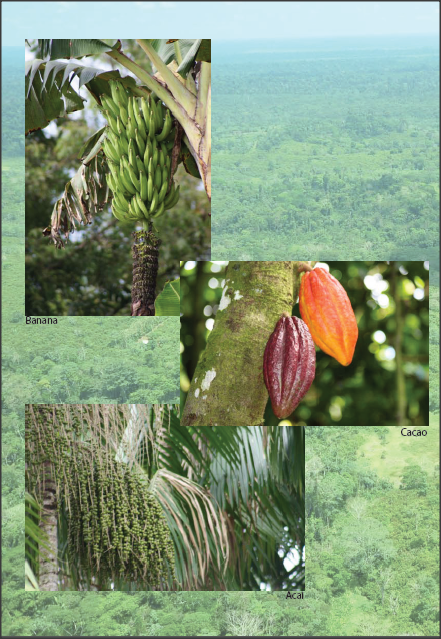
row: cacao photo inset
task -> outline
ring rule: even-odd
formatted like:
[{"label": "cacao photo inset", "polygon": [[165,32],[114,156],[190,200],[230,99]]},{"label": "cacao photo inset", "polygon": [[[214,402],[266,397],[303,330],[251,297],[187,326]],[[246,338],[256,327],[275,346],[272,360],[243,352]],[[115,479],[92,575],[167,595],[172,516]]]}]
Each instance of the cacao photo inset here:
[{"label": "cacao photo inset", "polygon": [[316,360],[314,344],[308,328],[302,319],[284,314],[279,320],[267,343],[264,354],[264,381],[269,393],[274,413],[280,420],[291,414],[305,395],[311,385],[315,375],[315,364]]}]

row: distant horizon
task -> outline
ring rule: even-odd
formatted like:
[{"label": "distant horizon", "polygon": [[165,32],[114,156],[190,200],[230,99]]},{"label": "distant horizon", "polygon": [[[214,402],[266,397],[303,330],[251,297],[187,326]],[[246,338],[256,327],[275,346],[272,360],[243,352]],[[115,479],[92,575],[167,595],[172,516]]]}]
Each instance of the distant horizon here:
[{"label": "distant horizon", "polygon": [[[258,43],[267,42],[291,42],[301,40],[331,40],[359,38],[365,39],[374,38],[396,38],[394,39],[411,37],[416,38],[423,38],[427,37],[433,39],[438,39],[438,45],[439,43],[439,34],[431,33],[404,33],[400,34],[394,33],[389,34],[374,34],[332,35],[306,36],[298,36],[278,38],[270,37],[265,39],[259,38],[225,39],[215,38],[211,41],[215,43],[250,43],[254,42]],[[2,45],[2,48],[12,48],[21,49],[22,45]],[[128,38],[122,38],[123,40]],[[25,44],[23,41],[23,47]]]},{"label": "distant horizon", "polygon": [[434,1],[384,2],[363,1],[263,2],[112,2],[107,4],[104,12],[102,2],[87,2],[87,11],[77,2],[2,2],[2,33],[5,44],[20,46],[31,30],[42,35],[54,35],[58,38],[94,38],[99,24],[99,31],[114,37],[131,34],[139,28],[157,37],[167,37],[173,33],[210,38],[214,41],[243,41],[297,38],[301,40],[312,39],[394,35],[439,36],[439,3]]},{"label": "distant horizon", "polygon": [[346,34],[342,35],[320,35],[314,36],[310,35],[306,36],[296,36],[279,38],[269,37],[265,39],[258,38],[225,39],[215,38],[211,41],[218,42],[251,42],[274,41],[312,40],[339,39],[364,38],[399,38],[414,37],[423,38],[427,37],[439,39],[439,34],[431,32],[431,33],[414,33],[400,33],[380,34],[376,33],[368,34],[359,34],[355,33],[350,35]]}]

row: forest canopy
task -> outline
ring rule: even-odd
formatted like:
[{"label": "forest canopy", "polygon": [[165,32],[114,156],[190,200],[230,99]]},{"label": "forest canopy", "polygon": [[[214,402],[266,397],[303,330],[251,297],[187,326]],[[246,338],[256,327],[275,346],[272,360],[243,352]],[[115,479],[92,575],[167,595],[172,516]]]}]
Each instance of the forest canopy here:
[{"label": "forest canopy", "polygon": [[277,260],[282,258],[365,259],[381,255],[389,258],[426,259],[438,262],[439,224],[439,44],[436,37],[370,37],[354,39],[298,40],[254,44],[239,41],[228,48],[218,45],[215,53],[218,63],[213,138],[216,157],[216,206],[213,213],[213,257],[240,260]]}]

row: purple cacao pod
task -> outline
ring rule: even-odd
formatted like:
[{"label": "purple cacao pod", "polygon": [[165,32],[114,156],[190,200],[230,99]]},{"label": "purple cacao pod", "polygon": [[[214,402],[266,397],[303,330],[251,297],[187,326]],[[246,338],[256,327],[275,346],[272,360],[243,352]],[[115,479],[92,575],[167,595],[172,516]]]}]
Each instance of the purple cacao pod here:
[{"label": "purple cacao pod", "polygon": [[263,368],[265,384],[268,390],[274,413],[280,419],[287,417],[293,412],[310,387],[314,378],[316,357],[314,344],[308,328],[302,319],[285,314],[280,318],[267,343],[264,354],[264,364]]}]

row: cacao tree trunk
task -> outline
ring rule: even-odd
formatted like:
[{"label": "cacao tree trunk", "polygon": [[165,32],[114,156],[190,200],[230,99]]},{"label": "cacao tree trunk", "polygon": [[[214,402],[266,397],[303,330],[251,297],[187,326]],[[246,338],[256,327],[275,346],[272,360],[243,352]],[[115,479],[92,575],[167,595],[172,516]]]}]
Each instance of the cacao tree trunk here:
[{"label": "cacao tree trunk", "polygon": [[131,316],[155,316],[155,302],[156,282],[158,270],[158,261],[160,240],[156,236],[151,229],[133,232],[134,242],[132,247],[133,267],[132,288],[131,295],[132,299],[131,310]]},{"label": "cacao tree trunk", "polygon": [[206,347],[199,360],[188,394],[181,421],[182,426],[206,426],[210,425],[233,426],[262,425],[268,396],[263,377],[263,357],[266,343],[283,311],[291,314],[293,304],[298,296],[300,277],[299,266],[302,262],[284,261],[263,262],[231,261],[227,267],[223,292],[213,329],[208,339]]},{"label": "cacao tree trunk", "polygon": [[194,287],[192,287],[192,294],[190,315],[185,318],[194,328],[195,341],[191,349],[191,371],[195,370],[198,362],[199,356],[205,345],[205,318],[203,310],[206,303],[204,297],[200,294],[200,290],[203,285],[204,279],[204,262],[198,261],[196,264],[196,279]]},{"label": "cacao tree trunk", "polygon": [[42,513],[39,525],[46,538],[47,548],[40,548],[39,571],[39,588],[43,591],[58,591],[58,563],[57,559],[58,553],[57,528],[57,507],[56,482],[53,473],[53,465],[49,462],[45,462],[42,467],[42,483],[43,487],[42,496]]}]

